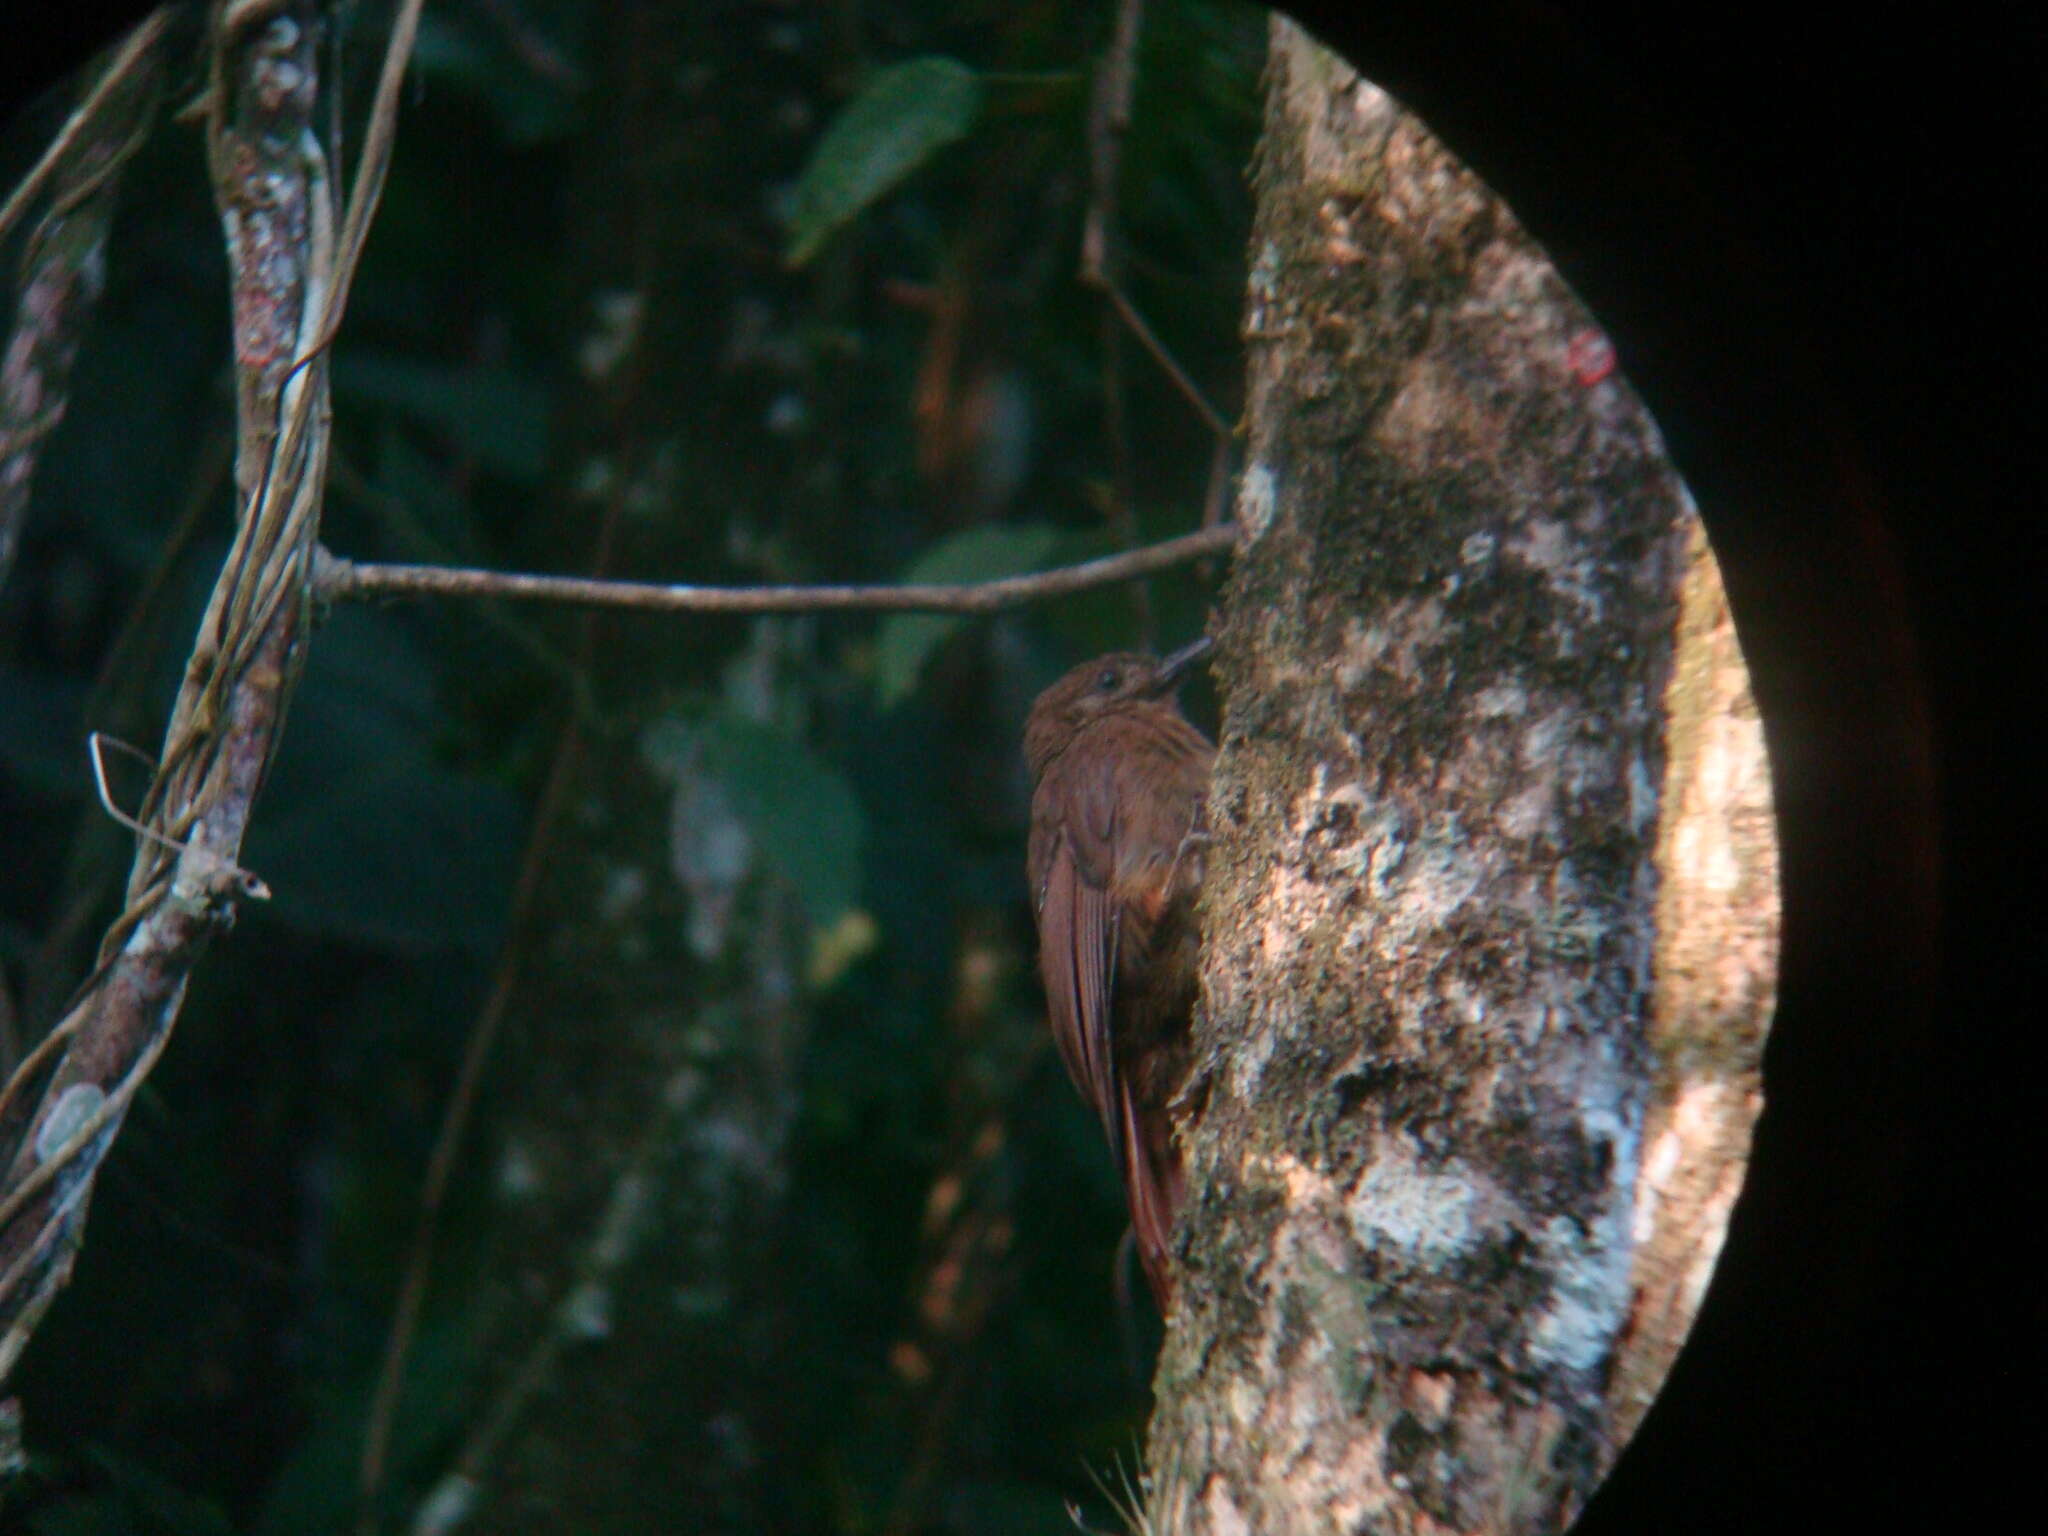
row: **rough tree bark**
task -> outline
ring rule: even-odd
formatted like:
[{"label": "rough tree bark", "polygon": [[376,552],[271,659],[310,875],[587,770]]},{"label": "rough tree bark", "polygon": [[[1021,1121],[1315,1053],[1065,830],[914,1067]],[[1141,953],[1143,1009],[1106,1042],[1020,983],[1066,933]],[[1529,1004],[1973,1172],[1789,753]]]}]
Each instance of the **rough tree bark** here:
[{"label": "rough tree bark", "polygon": [[1248,302],[1250,443],[1238,510],[1246,537],[1222,605],[1218,670],[1226,705],[1214,788],[1197,1073],[1184,1100],[1191,1206],[1178,1239],[1184,1286],[1160,1362],[1151,1448],[1152,1528],[1220,1533],[1538,1531],[1564,1527],[1604,1474],[1683,1338],[1741,1182],[1776,959],[1776,869],[1760,733],[1695,514],[1595,325],[1506,209],[1393,101],[1288,23],[1274,24]]},{"label": "rough tree bark", "polygon": [[787,899],[749,866],[727,873],[731,918],[713,937],[701,935],[701,893],[681,889],[670,835],[745,837],[731,822],[710,831],[721,789],[709,778],[678,786],[672,804],[637,753],[582,751],[566,771],[563,824],[546,850],[541,896],[510,1011],[519,1058],[494,1075],[489,1176],[497,1196],[492,1265],[479,1286],[492,1359],[454,1461],[412,1515],[414,1532],[519,1532],[671,1529],[713,1515],[757,1529],[774,1368],[782,1362],[782,1315],[769,1261],[782,1209],[802,1022],[800,931]]},{"label": "rough tree bark", "polygon": [[[45,200],[25,242],[10,333],[0,353],[0,587],[5,585],[26,518],[33,476],[43,443],[62,421],[68,402],[69,377],[84,331],[104,289],[106,240],[124,165],[146,133],[158,99],[162,68],[159,48],[169,15],[160,10],[109,51],[51,149],[30,179]],[[0,203],[0,239],[27,209],[24,186]]]},{"label": "rough tree bark", "polygon": [[0,1091],[0,1379],[4,1379],[72,1269],[99,1165],[174,1026],[192,969],[209,940],[232,922],[237,901],[263,888],[236,863],[256,795],[268,769],[304,650],[307,612],[303,579],[318,532],[326,463],[327,377],[315,338],[323,322],[338,321],[348,281],[347,257],[337,266],[327,164],[309,123],[320,85],[317,17],[310,5],[224,6],[215,27],[208,101],[210,167],[228,249],[237,400],[236,537],[210,598],[144,800],[124,911],[102,938],[100,966]]}]

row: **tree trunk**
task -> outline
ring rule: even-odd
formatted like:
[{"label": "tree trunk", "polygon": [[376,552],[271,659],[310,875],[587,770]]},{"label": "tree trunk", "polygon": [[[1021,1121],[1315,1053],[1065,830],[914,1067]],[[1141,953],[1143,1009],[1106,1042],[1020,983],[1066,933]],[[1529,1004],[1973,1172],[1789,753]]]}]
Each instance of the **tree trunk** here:
[{"label": "tree trunk", "polygon": [[1274,23],[1247,311],[1250,443],[1238,510],[1246,537],[1222,605],[1218,670],[1226,704],[1213,790],[1198,1071],[1184,1102],[1190,1185],[1181,1297],[1160,1362],[1150,1461],[1156,1528],[1207,1532],[1559,1530],[1586,1501],[1671,1362],[1710,1270],[1743,1168],[1776,961],[1776,875],[1760,734],[1697,517],[1604,338],[1506,208],[1390,99],[1287,22]]},{"label": "tree trunk", "polygon": [[[724,791],[706,776],[667,795],[638,753],[585,750],[569,781],[566,824],[548,864],[536,944],[512,1008],[513,1035],[525,1046],[500,1080],[491,1173],[501,1197],[483,1314],[503,1321],[490,1340],[495,1359],[454,1467],[422,1505],[414,1530],[535,1533],[681,1529],[696,1521],[763,1529],[761,1474],[775,1438],[775,1389],[788,1372],[785,1299],[772,1262],[788,1178],[785,1160],[802,1026],[800,927],[787,896],[749,866],[721,891],[730,915],[714,938],[702,930],[703,894],[680,886],[681,838],[706,836]],[[462,1509],[465,1521],[429,1517],[442,1504]],[[724,836],[742,839],[727,810]]]}]

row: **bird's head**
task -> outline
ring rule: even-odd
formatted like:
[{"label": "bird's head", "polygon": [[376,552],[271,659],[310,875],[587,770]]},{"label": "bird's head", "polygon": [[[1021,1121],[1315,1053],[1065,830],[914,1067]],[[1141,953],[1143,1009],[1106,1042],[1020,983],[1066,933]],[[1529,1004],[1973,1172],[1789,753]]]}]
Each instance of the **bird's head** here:
[{"label": "bird's head", "polygon": [[1190,668],[1209,651],[1213,643],[1206,635],[1160,659],[1138,652],[1112,652],[1073,668],[1039,694],[1028,716],[1024,736],[1025,755],[1034,779],[1091,723],[1110,715],[1169,702]]}]

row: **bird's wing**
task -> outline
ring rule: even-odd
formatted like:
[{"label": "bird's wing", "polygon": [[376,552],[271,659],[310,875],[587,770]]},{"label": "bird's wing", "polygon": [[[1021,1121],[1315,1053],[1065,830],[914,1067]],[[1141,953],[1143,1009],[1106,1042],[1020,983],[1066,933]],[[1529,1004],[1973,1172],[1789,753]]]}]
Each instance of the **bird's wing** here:
[{"label": "bird's wing", "polygon": [[1113,1050],[1111,992],[1117,962],[1119,906],[1106,889],[1087,880],[1073,840],[1061,831],[1040,851],[1033,864],[1043,863],[1039,917],[1042,973],[1054,1039],[1072,1080],[1098,1114],[1124,1188],[1140,1257],[1153,1296],[1163,1312],[1170,1304],[1172,1290],[1167,1248],[1178,1197],[1177,1182],[1158,1168],[1139,1123],[1130,1081],[1119,1069]]},{"label": "bird's wing", "polygon": [[[1121,946],[1148,949],[1154,928],[1176,891],[1197,881],[1199,851],[1183,848],[1185,838],[1198,831],[1210,749],[1200,735],[1185,725],[1166,737],[1163,751],[1129,754],[1107,763],[1073,755],[1054,765],[1034,797],[1029,859],[1041,942],[1040,963],[1054,1037],[1069,1075],[1098,1114],[1122,1181],[1146,1278],[1163,1311],[1170,1305],[1172,1285],[1167,1249],[1180,1193],[1178,1163],[1168,1150],[1147,1140],[1127,1073],[1115,1059],[1112,1008]],[[1185,793],[1154,796],[1129,777],[1163,770],[1189,779]]]},{"label": "bird's wing", "polygon": [[1035,803],[1030,852],[1040,936],[1040,965],[1055,1041],[1072,1080],[1094,1109],[1117,1156],[1119,1175],[1127,1168],[1119,1122],[1121,1093],[1112,1047],[1112,989],[1117,967],[1119,908],[1111,892],[1117,824],[1115,786],[1106,774],[1062,773],[1041,787]]},{"label": "bird's wing", "polygon": [[1039,914],[1041,971],[1054,1039],[1070,1077],[1098,1114],[1109,1140],[1118,1150],[1119,1174],[1124,1172],[1118,1108],[1121,1097],[1111,1044],[1111,988],[1115,965],[1116,927],[1114,905],[1107,890],[1083,877],[1071,839],[1060,833],[1047,861]]}]

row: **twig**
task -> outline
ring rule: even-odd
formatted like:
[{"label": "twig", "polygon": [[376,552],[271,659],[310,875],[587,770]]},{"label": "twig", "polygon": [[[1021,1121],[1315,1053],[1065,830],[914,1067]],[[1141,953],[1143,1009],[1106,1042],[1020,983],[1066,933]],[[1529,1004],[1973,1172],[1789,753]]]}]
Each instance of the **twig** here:
[{"label": "twig", "polygon": [[[424,0],[403,0],[393,23],[370,112],[369,125],[358,159],[340,241],[340,252],[323,319],[322,332],[312,351],[322,351],[331,344],[383,189],[394,139],[398,98],[415,40]],[[295,367],[303,367],[308,358],[301,358]]]},{"label": "twig", "polygon": [[[1102,315],[1104,431],[1112,463],[1107,520],[1117,542],[1128,550],[1138,545],[1139,537],[1136,516],[1136,480],[1131,454],[1122,361],[1122,335],[1115,313]],[[1147,649],[1156,643],[1156,627],[1149,582],[1139,581],[1131,583],[1130,596],[1137,631]]]},{"label": "twig", "polygon": [[[88,734],[88,753],[100,806],[107,816],[139,838],[155,842],[182,856],[194,855],[195,846],[169,837],[121,810],[114,800],[108,784],[104,760],[104,746],[111,745],[153,769],[155,761],[134,746],[97,731]],[[270,892],[263,882],[244,869],[232,866],[229,871],[240,894],[251,899],[269,899]],[[207,854],[209,858],[219,859],[219,854]]]},{"label": "twig", "polygon": [[113,97],[125,87],[138,72],[152,69],[151,53],[170,21],[170,7],[161,7],[144,19],[121,43],[86,98],[80,102],[39,159],[0,208],[0,241],[4,239],[23,213],[55,175],[65,159],[89,130]]},{"label": "twig", "polygon": [[[476,1092],[513,999],[531,936],[527,930],[548,866],[548,857],[582,759],[584,738],[597,715],[589,681],[596,665],[597,613],[586,613],[578,627],[576,656],[562,660],[568,704],[517,876],[491,993],[472,1022],[461,1065],[446,1105],[420,1196],[421,1205],[365,1435],[359,1470],[358,1536],[375,1536],[389,1450],[407,1366],[431,1272],[437,1240],[438,1217],[476,1101]],[[462,1466],[441,1480],[415,1525],[416,1531],[448,1528],[458,1521],[478,1487]],[[603,578],[612,565],[619,526],[624,516],[630,477],[621,475],[616,482],[596,531],[589,566],[595,578]],[[531,1358],[516,1380],[523,1382],[543,1366]],[[519,1402],[530,1388],[519,1384],[513,1394]],[[622,404],[634,398],[630,386]]]},{"label": "twig", "polygon": [[425,1297],[437,1235],[438,1220],[482,1075],[520,979],[525,929],[580,751],[581,733],[573,710],[560,737],[519,872],[503,951],[489,997],[472,1026],[453,1092],[446,1107],[422,1190],[415,1231],[367,1425],[359,1472],[359,1532],[373,1532],[406,1364]]},{"label": "twig", "polygon": [[[1216,439],[1201,523],[1203,530],[1219,527],[1228,486],[1233,429],[1142,317],[1121,286],[1124,253],[1117,237],[1122,142],[1131,121],[1143,0],[1120,0],[1111,42],[1097,71],[1089,124],[1091,191],[1083,229],[1080,275],[1083,282],[1102,291],[1111,306],[1104,333],[1105,426],[1113,464],[1112,522],[1123,529],[1127,540],[1134,515],[1118,326],[1129,329]],[[1151,629],[1149,599],[1140,586],[1137,608],[1141,629]],[[1210,568],[1205,562],[1199,573],[1206,579]]]},{"label": "twig", "polygon": [[[82,717],[123,738],[141,735],[150,725],[144,689],[151,670],[142,659],[164,640],[160,633],[177,590],[175,579],[204,526],[228,474],[232,448],[232,431],[225,422],[210,430],[197,455],[177,517],[158,550],[155,563],[107,650],[87,696]],[[50,905],[54,916],[27,964],[22,1015],[33,1033],[41,1033],[61,1003],[77,947],[110,894],[120,854],[119,835],[95,807],[79,811],[58,896]],[[12,1055],[3,1064],[10,1073],[16,1064]]]},{"label": "twig", "polygon": [[475,4],[499,26],[515,55],[537,75],[572,91],[586,90],[588,83],[583,71],[567,59],[542,32],[507,0],[474,0]]},{"label": "twig", "polygon": [[1207,528],[1217,526],[1223,522],[1225,505],[1229,487],[1229,441],[1219,436],[1213,447],[1208,488],[1205,494],[1202,527]]},{"label": "twig", "polygon": [[310,573],[322,507],[330,411],[323,349],[332,337],[388,159],[391,123],[418,1],[402,8],[338,248],[326,156],[310,125],[319,87],[316,12],[306,0],[219,8],[206,98],[209,161],[229,256],[237,390],[237,532],[206,610],[138,819],[151,833],[138,842],[124,909],[104,937],[99,965],[64,1016],[0,1092],[0,1365],[4,1378],[68,1275],[95,1176],[136,1092],[167,1044],[198,954],[232,919],[240,889],[234,862],[281,732],[285,709],[304,655]]},{"label": "twig", "polygon": [[1220,553],[1236,543],[1236,525],[1225,523],[1124,553],[1037,573],[964,584],[916,584],[725,586],[647,583],[414,565],[355,563],[322,553],[313,576],[313,594],[323,600],[380,596],[476,596],[547,601],[661,612],[776,613],[847,611],[989,613],[1133,579]]},{"label": "twig", "polygon": [[1227,442],[1234,436],[1232,428],[1163,344],[1114,281],[1105,281],[1103,286],[1115,310],[1215,436]]},{"label": "twig", "polygon": [[[215,188],[230,238],[242,432],[245,496],[236,541],[216,588],[139,818],[156,834],[137,843],[124,910],[102,941],[100,964],[58,1024],[17,1069],[0,1099],[7,1144],[0,1152],[0,1376],[7,1373],[70,1272],[96,1172],[134,1096],[167,1043],[197,954],[230,919],[237,890],[230,872],[276,729],[299,610],[279,606],[313,533],[324,410],[309,434],[303,409],[279,432],[276,382],[327,254],[320,245],[318,145],[305,149],[303,125],[318,77],[302,20],[265,14],[246,28],[220,27],[215,44],[211,136],[246,147],[238,176],[222,171]],[[231,127],[223,79],[232,72],[237,89]],[[322,388],[297,394],[300,407],[326,403]],[[247,495],[259,477],[277,494]],[[252,178],[262,180],[261,199],[251,201]]]},{"label": "twig", "polygon": [[[371,482],[339,444],[331,455],[330,488],[361,503],[378,517],[404,551],[424,560],[446,561],[455,551],[428,533],[404,498]],[[499,603],[481,602],[476,612],[480,623],[504,636],[550,678],[562,685],[571,698],[572,706],[585,724],[598,723],[600,714],[590,674],[532,626],[510,616]]]},{"label": "twig", "polygon": [[104,247],[120,172],[144,138],[153,115],[159,80],[157,45],[168,23],[168,11],[157,10],[123,40],[34,168],[0,208],[0,240],[47,189],[50,203],[26,239],[12,329],[0,354],[0,584],[5,581],[27,512],[31,485],[41,444],[64,417],[70,371],[87,321],[105,283]]},{"label": "twig", "polygon": [[1214,435],[1227,443],[1234,434],[1226,421],[1161,342],[1125,294],[1121,285],[1123,253],[1116,237],[1120,190],[1121,142],[1130,125],[1136,72],[1135,59],[1143,0],[1120,0],[1112,41],[1099,68],[1089,124],[1091,194],[1084,224],[1080,273],[1082,281],[1103,291],[1121,320],[1139,340]]},{"label": "twig", "polygon": [[[1082,232],[1082,281],[1114,291],[1122,257],[1117,220],[1121,144],[1130,124],[1137,40],[1142,18],[1142,0],[1119,0],[1111,42],[1095,72],[1088,127],[1091,192]],[[1103,397],[1103,427],[1111,465],[1110,490],[1106,519],[1116,540],[1127,549],[1137,545],[1136,490],[1128,426],[1119,316],[1112,310],[1103,315],[1101,384]],[[1141,581],[1132,584],[1131,599],[1137,629],[1147,645],[1153,644],[1155,627],[1149,584]]]},{"label": "twig", "polygon": [[1142,18],[1142,0],[1120,0],[1111,42],[1097,71],[1088,128],[1092,193],[1084,224],[1082,251],[1082,280],[1103,285],[1113,283],[1120,256],[1112,243],[1115,231],[1122,138],[1129,128],[1135,79],[1136,42]]}]

